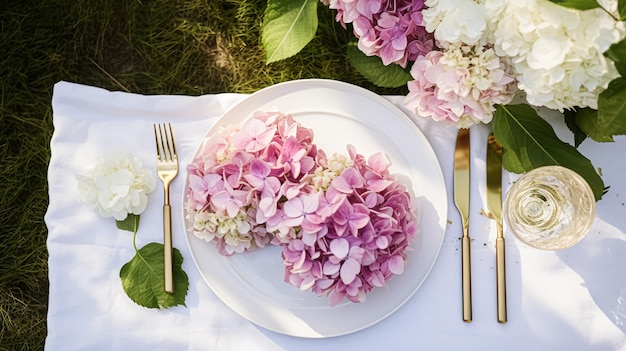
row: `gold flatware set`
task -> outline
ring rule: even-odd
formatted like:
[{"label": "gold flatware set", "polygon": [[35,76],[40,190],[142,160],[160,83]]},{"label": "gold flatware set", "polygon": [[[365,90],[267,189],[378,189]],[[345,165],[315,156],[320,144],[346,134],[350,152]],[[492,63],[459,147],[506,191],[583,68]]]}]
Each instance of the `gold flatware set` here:
[{"label": "gold flatware set", "polygon": [[[462,223],[462,315],[465,322],[472,322],[471,254],[471,241],[469,232],[470,206],[470,130],[462,128],[458,130],[454,158],[454,202],[460,214]],[[496,249],[497,310],[497,318],[500,323],[507,323],[505,257],[505,250],[501,216],[502,210],[502,149],[492,133],[488,136],[486,161],[488,218],[495,220],[497,226]],[[173,251],[172,238],[171,207],[169,197],[169,186],[178,173],[178,158],[171,124],[154,124],[154,130],[157,154],[157,173],[164,186],[163,224],[164,240],[164,273],[165,283],[164,290],[171,294],[174,290],[172,251]]]},{"label": "gold flatware set", "polygon": [[[462,315],[465,322],[472,322],[471,263],[471,259],[469,227],[470,187],[470,130],[461,128],[458,132],[454,157],[454,200],[461,217],[463,236],[462,235]],[[505,249],[502,222],[502,149],[492,132],[487,139],[486,172],[488,217],[496,222],[497,234],[495,247],[496,251],[497,320],[501,323],[507,323],[506,290],[505,255]]]}]

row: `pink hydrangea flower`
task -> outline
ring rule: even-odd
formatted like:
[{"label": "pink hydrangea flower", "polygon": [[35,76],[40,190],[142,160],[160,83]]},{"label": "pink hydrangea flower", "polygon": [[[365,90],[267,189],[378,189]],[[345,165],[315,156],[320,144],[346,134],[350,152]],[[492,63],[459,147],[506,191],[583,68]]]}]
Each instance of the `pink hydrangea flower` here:
[{"label": "pink hydrangea flower", "polygon": [[431,34],[427,32],[422,24],[422,11],[424,4],[422,0],[330,0],[329,8],[337,10],[336,20],[345,27],[345,23],[352,23],[354,33],[358,40],[358,48],[368,56],[379,56],[386,66],[394,62],[405,68],[409,61],[413,61],[420,55],[425,54],[433,49],[434,42]]},{"label": "pink hydrangea flower", "polygon": [[489,123],[492,119],[496,104],[506,104],[511,101],[516,90],[515,78],[507,62],[501,60],[491,48],[479,46],[474,47],[464,46],[451,46],[443,51],[433,51],[417,58],[411,69],[411,74],[414,79],[407,84],[409,92],[404,101],[404,105],[419,116],[432,118],[438,121],[443,121],[463,128],[467,128],[476,123]]},{"label": "pink hydrangea flower", "polygon": [[[206,140],[197,156],[187,167],[189,178],[188,196],[185,205],[188,220],[195,224],[190,230],[197,236],[207,241],[214,242],[221,254],[230,255],[262,247],[271,241],[274,234],[267,231],[266,222],[280,220],[283,214],[278,200],[283,196],[294,196],[291,185],[297,194],[306,183],[301,180],[314,168],[314,156],[317,150],[312,143],[312,130],[303,127],[289,115],[259,112],[241,126],[228,126]],[[279,222],[278,227],[283,228]]]},{"label": "pink hydrangea flower", "polygon": [[313,132],[303,127],[289,115],[258,112],[240,127],[229,126],[209,138],[187,168],[189,176],[186,201],[187,220],[193,224],[189,230],[198,237],[215,244],[221,254],[230,255],[242,253],[272,244],[281,245],[285,281],[303,290],[310,290],[317,295],[328,295],[329,305],[335,305],[346,299],[353,302],[363,302],[368,291],[384,286],[391,277],[403,272],[408,246],[417,231],[414,205],[407,190],[388,170],[389,163],[384,154],[378,153],[367,159],[349,144],[347,148],[348,154],[328,156],[313,143]]},{"label": "pink hydrangea flower", "polygon": [[[316,219],[325,219],[313,237],[304,227],[295,231],[299,233],[294,239],[283,243],[283,263],[285,267],[285,281],[303,290],[309,289],[319,295],[327,294],[331,307],[346,299],[353,302],[365,301],[366,293],[377,287],[383,287],[392,276],[402,273],[409,244],[417,233],[416,219],[414,213],[416,209],[406,188],[390,175],[387,169],[388,161],[380,154],[370,157],[371,164],[361,155],[356,152],[353,147],[348,147],[353,166],[343,170],[332,182],[321,199],[328,204],[318,206]],[[369,184],[366,179],[372,179],[375,174],[376,181]],[[293,240],[297,240],[297,245],[293,245]]]}]

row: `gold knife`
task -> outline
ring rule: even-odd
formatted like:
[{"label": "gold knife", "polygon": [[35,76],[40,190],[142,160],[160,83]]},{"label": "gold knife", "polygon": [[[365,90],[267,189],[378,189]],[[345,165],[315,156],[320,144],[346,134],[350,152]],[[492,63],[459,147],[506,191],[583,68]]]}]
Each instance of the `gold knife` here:
[{"label": "gold knife", "polygon": [[460,128],[458,132],[454,157],[454,198],[455,204],[461,216],[463,230],[462,245],[462,284],[463,320],[466,322],[472,322],[472,316],[471,277],[471,261],[470,248],[469,225],[470,185],[470,134],[469,129]]},{"label": "gold knife", "polygon": [[497,290],[497,318],[499,323],[507,323],[506,288],[505,255],[505,249],[502,225],[502,146],[497,142],[493,133],[491,133],[488,138],[486,161],[487,193],[487,203],[489,210],[488,214],[490,218],[495,220],[497,226],[496,249],[496,268]]}]

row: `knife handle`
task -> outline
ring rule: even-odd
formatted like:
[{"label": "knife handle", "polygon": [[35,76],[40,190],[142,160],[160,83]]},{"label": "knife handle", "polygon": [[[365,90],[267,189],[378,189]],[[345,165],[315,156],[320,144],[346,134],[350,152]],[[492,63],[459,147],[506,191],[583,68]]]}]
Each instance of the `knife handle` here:
[{"label": "knife handle", "polygon": [[497,312],[498,322],[503,324],[507,322],[506,286],[505,259],[505,243],[503,237],[498,237],[500,238],[496,238],[496,258],[497,292]]},{"label": "knife handle", "polygon": [[465,235],[462,239],[462,285],[463,293],[462,291],[463,299],[463,320],[466,322],[472,322],[472,307],[471,284],[471,265],[470,244],[470,240],[469,236]]}]

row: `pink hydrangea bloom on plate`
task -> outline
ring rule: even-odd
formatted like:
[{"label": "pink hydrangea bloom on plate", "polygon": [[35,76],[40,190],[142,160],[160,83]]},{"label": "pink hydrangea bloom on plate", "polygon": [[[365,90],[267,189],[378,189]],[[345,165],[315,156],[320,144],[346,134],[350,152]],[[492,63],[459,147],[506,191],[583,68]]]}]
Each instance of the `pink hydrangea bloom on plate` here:
[{"label": "pink hydrangea bloom on plate", "polygon": [[403,272],[409,244],[417,232],[415,207],[406,188],[388,172],[386,159],[380,153],[366,160],[350,146],[351,165],[334,176],[323,197],[329,203],[336,203],[330,209],[319,202],[318,208],[308,207],[308,215],[314,214],[317,224],[312,231],[304,226],[296,229],[297,237],[283,243],[283,260],[286,281],[302,290],[310,290],[319,295],[327,295],[331,306],[336,305],[345,299],[354,302],[363,302],[367,293],[377,287],[383,287],[390,278]]},{"label": "pink hydrangea bloom on plate", "polygon": [[346,299],[353,302],[364,302],[366,293],[377,287],[385,286],[390,277],[403,273],[408,246],[417,232],[415,208],[408,191],[388,170],[389,162],[383,153],[372,155],[368,160],[349,145],[347,155],[334,154],[329,157],[313,143],[313,132],[303,127],[290,116],[278,113],[258,113],[240,126],[230,126],[209,137],[202,145],[198,154],[188,166],[188,185],[185,207],[187,220],[194,225],[189,229],[195,236],[215,244],[220,254],[227,255],[241,253],[271,244],[281,245],[285,281],[301,289],[328,296],[330,305],[335,305]]},{"label": "pink hydrangea bloom on plate", "polygon": [[240,126],[228,126],[205,140],[198,154],[187,167],[188,179],[187,200],[185,204],[187,219],[193,224],[191,231],[198,237],[216,244],[220,253],[229,255],[263,247],[271,241],[273,235],[268,233],[265,222],[279,212],[279,200],[289,188],[284,184],[297,184],[313,170],[317,149],[312,143],[312,131],[299,125],[289,114],[259,112]]}]

